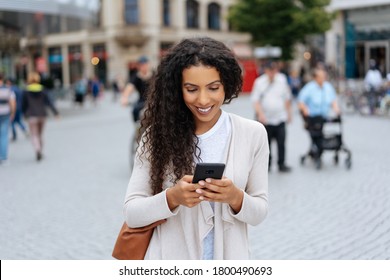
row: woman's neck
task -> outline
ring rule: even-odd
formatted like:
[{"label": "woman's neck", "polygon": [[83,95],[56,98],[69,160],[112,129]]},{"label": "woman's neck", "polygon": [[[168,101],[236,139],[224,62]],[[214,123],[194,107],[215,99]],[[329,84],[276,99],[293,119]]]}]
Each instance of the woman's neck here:
[{"label": "woman's neck", "polygon": [[200,135],[205,133],[211,129],[218,121],[222,113],[222,110],[220,109],[213,119],[207,122],[196,122],[195,125],[195,133],[196,135]]}]

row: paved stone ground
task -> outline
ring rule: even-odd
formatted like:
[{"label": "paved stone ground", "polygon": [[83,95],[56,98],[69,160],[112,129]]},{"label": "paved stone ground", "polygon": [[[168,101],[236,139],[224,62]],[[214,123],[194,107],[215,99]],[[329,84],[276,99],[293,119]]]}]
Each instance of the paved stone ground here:
[{"label": "paved stone ground", "polygon": [[[8,166],[0,166],[0,259],[111,259],[111,251],[122,222],[122,205],[130,172],[128,166],[128,142],[133,129],[129,117],[129,109],[112,102],[107,92],[106,96],[96,108],[89,103],[83,109],[74,107],[67,100],[57,103],[63,115],[59,121],[49,117],[45,134],[45,159],[39,163],[35,161],[31,143],[23,137],[10,145],[10,158]],[[288,126],[287,161],[294,169],[290,174],[279,174],[276,169],[269,173],[270,203],[269,217],[260,225],[249,229],[253,259],[390,259],[390,176],[388,139],[390,139],[389,119],[372,117],[345,116],[343,126],[344,143],[352,150],[352,170],[346,170],[342,158],[339,166],[334,166],[331,153],[324,154],[324,168],[318,172],[310,163],[300,167],[299,158],[309,148],[309,137],[303,129],[301,120],[296,113],[293,123]],[[229,104],[225,109],[249,118],[253,118],[253,111],[247,96],[243,96]]]}]

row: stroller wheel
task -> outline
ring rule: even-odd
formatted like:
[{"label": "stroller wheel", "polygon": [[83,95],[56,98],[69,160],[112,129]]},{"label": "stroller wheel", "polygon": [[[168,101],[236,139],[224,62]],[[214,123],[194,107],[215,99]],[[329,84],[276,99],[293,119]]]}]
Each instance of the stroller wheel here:
[{"label": "stroller wheel", "polygon": [[337,154],[334,156],[334,163],[336,166],[339,162],[339,158]]},{"label": "stroller wheel", "polygon": [[305,156],[301,156],[300,160],[300,164],[303,165],[304,165],[305,160]]},{"label": "stroller wheel", "polygon": [[349,169],[351,168],[352,163],[350,158],[347,158],[345,161],[346,168]]}]

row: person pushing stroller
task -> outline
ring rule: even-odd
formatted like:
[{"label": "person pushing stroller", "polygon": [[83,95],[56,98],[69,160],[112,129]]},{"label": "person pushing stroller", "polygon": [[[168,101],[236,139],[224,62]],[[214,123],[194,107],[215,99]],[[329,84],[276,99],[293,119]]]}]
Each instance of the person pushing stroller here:
[{"label": "person pushing stroller", "polygon": [[321,156],[323,151],[322,138],[323,138],[322,129],[324,121],[329,117],[329,113],[333,110],[334,114],[340,117],[340,109],[338,105],[336,92],[331,83],[327,81],[327,74],[325,68],[318,65],[313,71],[313,80],[304,86],[299,93],[298,98],[298,107],[305,121],[305,128],[309,131],[315,150],[313,150],[311,155],[316,162],[317,168],[321,168]]}]

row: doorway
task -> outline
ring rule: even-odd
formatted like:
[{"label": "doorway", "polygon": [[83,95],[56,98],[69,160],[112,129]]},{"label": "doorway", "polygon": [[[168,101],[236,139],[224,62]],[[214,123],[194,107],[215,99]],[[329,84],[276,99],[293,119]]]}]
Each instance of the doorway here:
[{"label": "doorway", "polygon": [[376,64],[382,75],[383,77],[387,76],[385,75],[390,72],[390,68],[389,47],[389,42],[387,41],[377,41],[375,42],[366,42],[365,45],[365,64],[366,72],[369,68],[369,60],[371,59],[375,60]]}]

